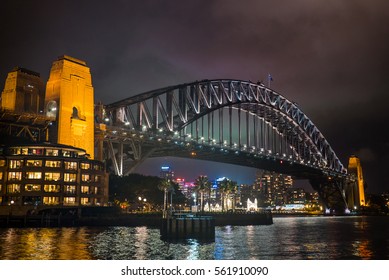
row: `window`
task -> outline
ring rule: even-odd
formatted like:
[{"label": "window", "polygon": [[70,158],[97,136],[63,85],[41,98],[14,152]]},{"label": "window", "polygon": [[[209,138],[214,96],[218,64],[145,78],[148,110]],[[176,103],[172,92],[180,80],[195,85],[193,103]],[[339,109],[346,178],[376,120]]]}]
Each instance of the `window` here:
[{"label": "window", "polygon": [[67,182],[76,182],[77,174],[69,173],[64,173],[64,181]]},{"label": "window", "polygon": [[0,166],[5,166],[5,160],[0,160]]},{"label": "window", "polygon": [[76,186],[72,185],[65,185],[64,188],[64,193],[67,194],[76,194]]},{"label": "window", "polygon": [[0,180],[4,179],[3,178],[3,172],[0,172]]},{"label": "window", "polygon": [[94,178],[94,182],[101,182],[101,176],[99,175],[95,175]]},{"label": "window", "polygon": [[45,174],[45,180],[48,181],[59,181],[61,178],[61,173],[47,172]]},{"label": "window", "polygon": [[44,191],[47,192],[60,192],[60,185],[44,185]]},{"label": "window", "polygon": [[64,205],[75,205],[76,203],[76,198],[74,197],[64,197],[63,202]]},{"label": "window", "polygon": [[72,118],[76,119],[80,119],[78,109],[75,107],[73,107],[73,109]]},{"label": "window", "polygon": [[59,197],[43,197],[43,204],[48,205],[58,205],[59,203]]},{"label": "window", "polygon": [[10,160],[9,163],[9,168],[13,169],[17,169],[22,167],[22,160]]},{"label": "window", "polygon": [[70,151],[68,151],[64,150],[63,152],[63,156],[66,157],[73,157],[73,153]]},{"label": "window", "polygon": [[33,167],[41,167],[42,165],[42,160],[27,160],[26,162],[26,166]]},{"label": "window", "polygon": [[59,151],[56,149],[46,149],[46,155],[49,156],[57,156],[59,155]]},{"label": "window", "polygon": [[22,172],[8,172],[8,180],[19,180],[19,182],[22,178]]},{"label": "window", "polygon": [[34,148],[30,148],[29,150],[29,154],[36,155],[43,155],[43,149],[39,148],[41,149],[37,148],[39,149]]},{"label": "window", "polygon": [[8,185],[7,186],[7,193],[20,193],[20,184],[10,184]]},{"label": "window", "polygon": [[[2,184],[0,184],[0,193],[2,190]],[[1,195],[0,197],[1,199]]]},{"label": "window", "polygon": [[67,161],[64,162],[65,168],[65,169],[72,170],[77,170],[77,162],[65,162]]},{"label": "window", "polygon": [[89,186],[81,186],[81,193],[86,194],[90,193],[89,192]]},{"label": "window", "polygon": [[81,198],[81,204],[84,205],[90,205],[90,198],[86,197],[82,197],[84,198]]},{"label": "window", "polygon": [[42,172],[26,172],[26,178],[29,179],[42,179]]},{"label": "window", "polygon": [[90,189],[89,193],[92,194],[97,194],[98,192],[98,187],[90,187]]},{"label": "window", "polygon": [[94,170],[102,170],[102,169],[101,165],[97,164],[94,164]]},{"label": "window", "polygon": [[57,168],[61,167],[61,161],[46,161],[45,166],[48,167],[52,167]]},{"label": "window", "polygon": [[41,185],[33,184],[26,184],[24,188],[25,190],[25,191],[29,192],[36,191],[41,191]]},{"label": "window", "polygon": [[87,170],[85,169],[90,169],[90,165],[91,167],[90,163],[81,163],[81,169]]},{"label": "window", "polygon": [[82,174],[82,179],[81,177],[82,182],[91,182],[91,178],[90,174]]}]

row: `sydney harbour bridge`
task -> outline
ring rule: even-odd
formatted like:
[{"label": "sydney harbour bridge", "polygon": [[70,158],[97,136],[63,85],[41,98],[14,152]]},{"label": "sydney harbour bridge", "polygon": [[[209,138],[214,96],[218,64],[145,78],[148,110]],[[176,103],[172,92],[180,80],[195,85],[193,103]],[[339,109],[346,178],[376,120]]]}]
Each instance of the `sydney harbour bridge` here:
[{"label": "sydney harbour bridge", "polygon": [[324,136],[309,118],[296,104],[280,94],[260,83],[236,80],[204,80],[167,87],[147,92],[107,105],[96,105],[95,145],[97,148],[97,159],[108,160],[114,173],[118,175],[130,174],[145,158],[167,156],[182,157],[234,164],[272,171],[293,176],[300,179],[308,179],[329,209],[344,209],[350,206],[350,196],[355,183],[355,178],[349,174]]},{"label": "sydney harbour bridge", "polygon": [[[0,115],[0,133],[29,138],[35,142],[46,141],[83,148],[93,159],[104,161],[110,172],[120,176],[129,174],[147,158],[167,156],[182,157],[240,165],[290,175],[297,179],[308,179],[313,188],[318,192],[327,209],[342,211],[363,205],[361,191],[362,174],[359,160],[352,172],[345,168],[324,136],[298,105],[265,85],[248,81],[226,79],[204,80],[157,89],[137,95],[109,104],[95,104],[90,71],[85,62],[68,56],[63,56],[53,63],[45,93],[38,74],[29,70],[18,68],[9,74],[2,96]],[[19,74],[24,85],[17,85],[16,78]]]}]

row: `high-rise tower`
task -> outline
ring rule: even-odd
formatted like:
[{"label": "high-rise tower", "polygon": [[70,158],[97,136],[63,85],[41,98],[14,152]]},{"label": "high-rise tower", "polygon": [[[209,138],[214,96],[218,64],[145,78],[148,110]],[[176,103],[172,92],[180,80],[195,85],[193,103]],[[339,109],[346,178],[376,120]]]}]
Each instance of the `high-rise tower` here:
[{"label": "high-rise tower", "polygon": [[63,55],[53,62],[46,88],[45,109],[47,115],[56,117],[56,122],[52,129],[50,137],[51,141],[61,144],[73,146],[84,149],[88,153],[93,160],[94,156],[94,91],[90,71],[85,62],[69,56]]}]

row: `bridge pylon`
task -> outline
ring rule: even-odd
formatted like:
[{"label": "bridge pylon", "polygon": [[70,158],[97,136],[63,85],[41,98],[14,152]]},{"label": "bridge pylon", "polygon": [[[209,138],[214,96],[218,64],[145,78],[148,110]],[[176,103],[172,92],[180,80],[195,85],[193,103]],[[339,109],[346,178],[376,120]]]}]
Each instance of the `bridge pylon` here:
[{"label": "bridge pylon", "polygon": [[366,205],[365,195],[364,182],[363,174],[361,164],[359,158],[353,155],[349,159],[348,172],[351,177],[346,188],[346,193],[347,201],[349,208],[355,210],[362,206]]}]

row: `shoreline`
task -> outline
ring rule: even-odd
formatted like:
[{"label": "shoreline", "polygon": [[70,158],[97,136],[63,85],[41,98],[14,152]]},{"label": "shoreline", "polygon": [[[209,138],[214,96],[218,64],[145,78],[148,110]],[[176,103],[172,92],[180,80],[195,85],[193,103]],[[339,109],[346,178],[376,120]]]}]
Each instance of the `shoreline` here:
[{"label": "shoreline", "polygon": [[[102,215],[84,216],[53,214],[29,215],[20,216],[4,215],[0,216],[0,228],[21,227],[63,227],[100,226],[130,226],[134,227],[138,226],[161,227],[162,221],[162,213],[125,213],[127,214],[107,215]],[[205,212],[204,215],[197,215],[200,216],[210,216],[214,218],[215,222],[215,226],[221,226],[230,225],[234,226],[257,225],[269,225],[273,224],[273,216],[271,212],[247,213],[209,213]]]}]

